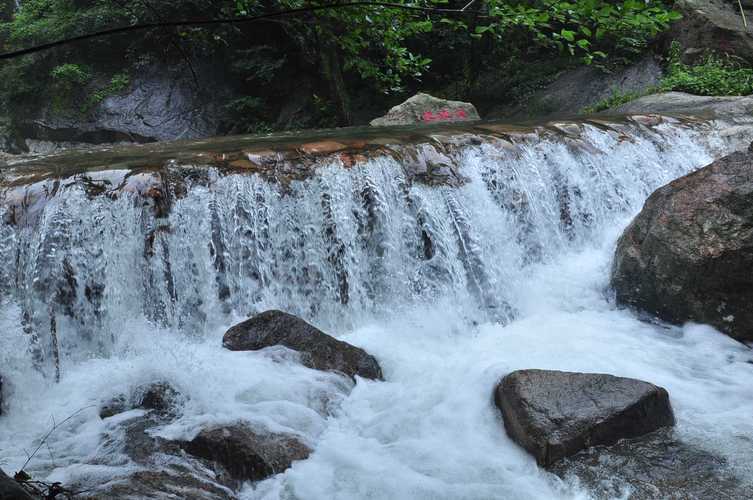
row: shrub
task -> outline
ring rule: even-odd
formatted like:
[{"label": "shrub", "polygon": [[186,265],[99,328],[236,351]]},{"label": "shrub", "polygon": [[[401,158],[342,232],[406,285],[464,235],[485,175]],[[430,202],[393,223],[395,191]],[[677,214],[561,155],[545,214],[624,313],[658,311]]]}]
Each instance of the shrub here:
[{"label": "shrub", "polygon": [[724,57],[711,53],[706,54],[699,64],[690,66],[681,62],[680,58],[681,48],[677,42],[673,42],[670,50],[668,72],[661,85],[661,91],[681,91],[699,95],[747,95],[753,93],[753,68],[748,67],[729,57]]}]

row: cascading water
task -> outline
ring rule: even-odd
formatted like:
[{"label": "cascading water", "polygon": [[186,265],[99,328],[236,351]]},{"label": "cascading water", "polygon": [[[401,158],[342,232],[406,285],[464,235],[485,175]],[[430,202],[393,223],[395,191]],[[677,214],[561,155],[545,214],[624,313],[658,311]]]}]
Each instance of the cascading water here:
[{"label": "cascading water", "polygon": [[[655,187],[705,164],[730,148],[711,128],[669,123],[651,127],[633,124],[620,133],[591,125],[579,126],[578,137],[546,133],[510,143],[500,140],[459,148],[451,157],[464,182],[430,185],[414,181],[396,157],[382,155],[348,168],[332,157],[307,178],[276,183],[256,174],[226,174],[200,166],[173,166],[186,174],[184,190],[161,209],[137,193],[94,194],[81,182],[41,181],[29,190],[45,193],[44,202],[6,200],[0,207],[0,348],[7,414],[0,422],[0,448],[5,470],[20,468],[51,423],[74,413],[25,467],[46,480],[92,487],[138,470],[123,452],[123,439],[112,419],[99,420],[97,406],[117,394],[154,380],[169,380],[186,398],[181,417],[153,432],[169,439],[186,439],[208,423],[247,420],[270,429],[298,433],[316,452],[284,473],[242,489],[241,498],[329,499],[380,498],[586,498],[590,491],[542,471],[507,438],[489,397],[497,378],[517,368],[549,368],[604,372],[650,380],[670,390],[682,438],[725,458],[730,469],[743,477],[749,466],[753,396],[748,350],[706,327],[669,328],[639,321],[632,313],[615,309],[608,299],[608,267],[616,237]],[[221,349],[220,337],[228,325],[270,307],[290,311],[377,356],[385,372],[386,382],[359,381],[355,386],[338,375],[308,370],[275,351],[235,353]],[[89,186],[138,182],[138,174],[114,170],[86,174]]]}]

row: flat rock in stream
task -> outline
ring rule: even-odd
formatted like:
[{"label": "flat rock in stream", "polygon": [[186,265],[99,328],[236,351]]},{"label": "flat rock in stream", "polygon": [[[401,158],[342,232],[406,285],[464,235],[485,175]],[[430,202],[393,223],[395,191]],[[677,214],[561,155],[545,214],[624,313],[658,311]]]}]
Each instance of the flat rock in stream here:
[{"label": "flat rock in stream", "polygon": [[223,337],[223,347],[235,351],[258,350],[268,347],[280,345],[299,352],[303,364],[311,368],[326,371],[337,371],[352,377],[356,375],[370,379],[382,379],[382,371],[376,359],[364,350],[333,338],[300,318],[278,310],[270,310],[259,314],[229,329]]},{"label": "flat rock in stream", "polygon": [[283,471],[290,467],[294,461],[306,459],[312,450],[293,435],[258,432],[243,423],[216,427],[203,430],[193,439],[181,445],[190,454],[219,464],[236,480],[260,480]]},{"label": "flat rock in stream", "polygon": [[621,439],[636,437],[675,424],[667,390],[643,381],[604,374],[578,373],[532,369],[512,372],[503,378],[495,389],[495,401],[503,416],[506,431],[510,437],[534,456],[539,464],[547,467],[564,458],[592,446],[613,444]]}]

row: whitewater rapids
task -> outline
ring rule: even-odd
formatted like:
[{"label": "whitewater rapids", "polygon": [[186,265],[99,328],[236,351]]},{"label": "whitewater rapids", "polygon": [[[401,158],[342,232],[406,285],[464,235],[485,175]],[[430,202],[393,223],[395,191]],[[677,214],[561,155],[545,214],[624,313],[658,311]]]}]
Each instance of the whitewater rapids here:
[{"label": "whitewater rapids", "polygon": [[[404,499],[590,499],[588,488],[539,469],[532,458],[508,439],[491,397],[495,383],[512,369],[535,368],[608,373],[650,381],[669,390],[681,439],[726,459],[730,470],[745,481],[752,477],[753,355],[749,349],[706,326],[671,327],[646,321],[613,305],[607,282],[616,239],[654,188],[710,162],[730,148],[714,131],[668,124],[636,128],[629,139],[586,125],[578,148],[554,136],[510,146],[487,144],[466,147],[456,161],[467,182],[461,186],[429,186],[407,183],[395,158],[378,158],[348,170],[335,162],[284,189],[253,175],[224,176],[193,186],[166,217],[154,218],[130,197],[91,199],[74,187],[48,201],[34,226],[0,226],[0,355],[6,390],[6,415],[0,419],[0,466],[7,471],[19,470],[48,428],[74,413],[25,467],[35,476],[66,484],[99,485],[138,469],[124,454],[116,419],[100,420],[99,404],[140,384],[166,379],[186,397],[182,416],[155,432],[169,439],[191,439],[204,425],[247,420],[274,431],[295,432],[315,450],[310,458],[263,482],[245,485],[240,498],[301,500]],[[288,310],[376,356],[384,370],[385,382],[347,379],[300,366],[278,350],[233,353],[220,347],[223,331],[252,313],[271,308]],[[50,308],[58,286],[73,274],[79,287],[68,314]],[[55,384],[50,341],[44,327],[56,313],[60,382]],[[160,225],[171,230],[156,231],[150,256],[145,251],[145,235]]]}]

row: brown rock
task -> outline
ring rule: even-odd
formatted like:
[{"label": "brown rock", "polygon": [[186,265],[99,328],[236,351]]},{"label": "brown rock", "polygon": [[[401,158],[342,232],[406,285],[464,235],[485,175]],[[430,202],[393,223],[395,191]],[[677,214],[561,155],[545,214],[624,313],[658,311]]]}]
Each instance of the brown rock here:
[{"label": "brown rock", "polygon": [[281,311],[271,310],[259,314],[229,329],[223,337],[223,347],[234,351],[257,350],[276,345],[281,345],[299,352],[302,356],[302,361],[306,366],[320,370],[341,372],[351,377],[358,375],[365,378],[382,379],[382,371],[376,359],[364,350],[333,338],[300,318]]},{"label": "brown rock", "polygon": [[738,340],[753,341],[753,273],[753,153],[738,152],[721,159],[689,175],[680,178],[657,190],[650,196],[641,212],[625,231],[618,243],[612,270],[612,281],[618,303],[636,307],[674,324],[692,321],[709,324]]},{"label": "brown rock", "polygon": [[290,467],[293,461],[306,459],[312,451],[294,436],[268,433],[260,433],[243,424],[237,424],[203,430],[192,440],[183,444],[184,449],[192,455],[218,463],[234,478],[240,480],[260,480],[283,471]]}]

